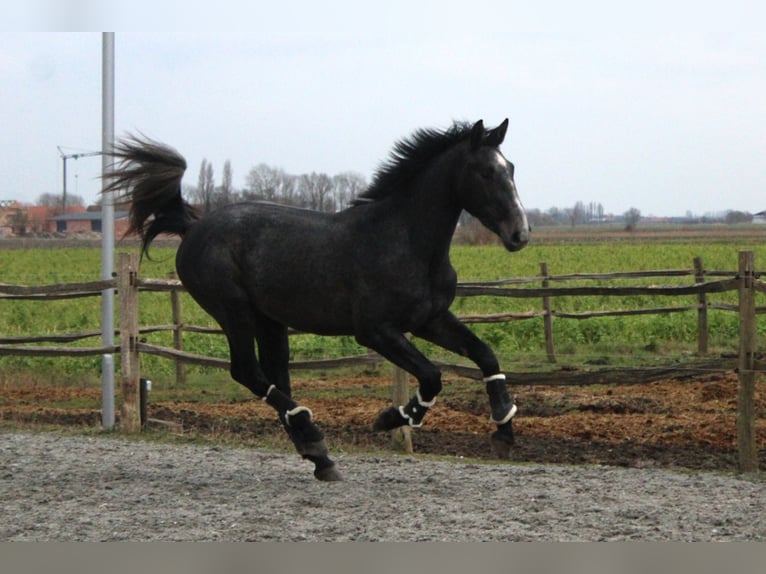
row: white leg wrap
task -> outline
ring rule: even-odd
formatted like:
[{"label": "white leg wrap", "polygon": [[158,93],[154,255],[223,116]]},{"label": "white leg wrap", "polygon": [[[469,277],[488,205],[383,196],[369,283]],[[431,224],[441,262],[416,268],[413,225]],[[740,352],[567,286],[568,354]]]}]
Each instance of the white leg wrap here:
[{"label": "white leg wrap", "polygon": [[268,398],[270,394],[276,387],[274,384],[270,385],[266,393],[262,398],[261,396],[261,400],[265,402]]},{"label": "white leg wrap", "polygon": [[401,416],[408,421],[408,425],[413,428],[421,428],[424,423],[415,423],[413,418],[406,413],[403,406],[399,406],[398,410]]},{"label": "white leg wrap", "polygon": [[500,425],[505,424],[513,418],[517,412],[517,405],[513,404],[509,412],[502,420],[496,421],[490,417],[490,421],[495,424]]},{"label": "white leg wrap", "polygon": [[491,382],[497,380],[506,380],[506,376],[502,373],[498,373],[498,374],[493,375],[483,378],[483,382],[486,383]]},{"label": "white leg wrap", "polygon": [[416,392],[416,395],[418,402],[419,405],[426,408],[430,408],[434,405],[436,401],[436,397],[429,402],[425,402],[422,398],[418,389]]},{"label": "white leg wrap", "polygon": [[[408,425],[413,428],[421,428],[423,423],[416,423],[414,419],[409,415],[405,412],[405,406],[398,406],[398,411],[402,417],[408,421]],[[425,409],[431,408],[435,404],[436,400],[435,396],[431,401],[424,401],[422,398],[418,389],[416,392],[416,399],[419,406]],[[417,407],[412,406],[413,413],[417,413]]]},{"label": "white leg wrap", "polygon": [[287,426],[291,426],[289,420],[290,416],[294,416],[302,412],[307,412],[309,416],[309,420],[313,422],[313,414],[309,408],[302,406],[298,406],[293,409],[289,410],[285,413],[285,422]]}]

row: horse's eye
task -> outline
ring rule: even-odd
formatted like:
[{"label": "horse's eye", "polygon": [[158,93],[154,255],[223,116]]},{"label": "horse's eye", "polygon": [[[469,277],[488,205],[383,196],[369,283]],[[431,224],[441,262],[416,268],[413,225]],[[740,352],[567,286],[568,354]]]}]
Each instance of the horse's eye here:
[{"label": "horse's eye", "polygon": [[479,171],[479,175],[484,179],[488,180],[492,179],[494,175],[494,171],[490,168],[488,167],[484,167],[486,168],[481,168]]}]

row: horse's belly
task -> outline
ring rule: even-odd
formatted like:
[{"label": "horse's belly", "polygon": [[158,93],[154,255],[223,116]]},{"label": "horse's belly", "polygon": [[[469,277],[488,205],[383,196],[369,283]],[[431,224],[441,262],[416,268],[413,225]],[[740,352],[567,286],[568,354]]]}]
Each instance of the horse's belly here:
[{"label": "horse's belly", "polygon": [[353,334],[353,325],[350,307],[347,300],[337,297],[332,290],[327,290],[322,293],[310,290],[304,291],[289,287],[271,291],[267,296],[264,292],[255,297],[258,309],[271,318],[281,323],[300,331],[323,335],[348,335]]}]

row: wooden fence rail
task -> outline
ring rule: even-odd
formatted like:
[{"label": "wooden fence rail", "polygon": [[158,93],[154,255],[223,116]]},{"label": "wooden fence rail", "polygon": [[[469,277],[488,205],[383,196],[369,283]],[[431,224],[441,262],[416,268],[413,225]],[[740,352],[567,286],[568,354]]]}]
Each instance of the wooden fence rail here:
[{"label": "wooden fence rail", "polygon": [[5,284],[0,283],[0,299],[39,299],[50,300],[85,297],[100,295],[103,290],[110,289],[116,287],[116,279],[105,280],[81,283],[71,283],[43,286],[21,286]]},{"label": "wooden fence rail", "polygon": [[[754,375],[766,367],[756,358],[755,317],[766,309],[755,305],[755,293],[766,293],[766,284],[758,279],[762,273],[755,271],[752,251],[742,251],[737,271],[705,271],[699,258],[695,258],[693,268],[686,270],[664,270],[587,274],[549,275],[547,264],[541,263],[541,276],[480,283],[460,283],[457,288],[457,297],[481,296],[540,299],[541,310],[481,315],[468,315],[460,317],[465,323],[498,323],[542,317],[548,361],[556,362],[552,329],[553,319],[586,319],[598,317],[677,313],[698,311],[698,354],[705,355],[708,351],[707,310],[738,311],[740,317],[740,348],[738,362],[714,359],[709,365],[690,367],[670,367],[622,369],[602,369],[585,373],[557,372],[555,383],[536,373],[508,374],[508,384],[581,384],[614,382],[627,372],[635,382],[699,372],[694,369],[737,368],[740,377],[737,425],[740,471],[757,472],[757,450],[755,446]],[[106,289],[118,289],[120,307],[120,345],[95,347],[62,347],[28,346],[33,343],[66,343],[100,335],[100,331],[32,336],[0,336],[0,355],[43,356],[84,356],[120,353],[123,401],[122,426],[128,430],[140,429],[139,403],[140,353],[151,354],[175,360],[177,381],[183,381],[185,363],[229,369],[229,360],[198,355],[183,350],[183,332],[221,334],[221,329],[183,324],[179,294],[185,287],[176,279],[139,278],[137,255],[119,254],[119,268],[116,279],[45,286],[19,286],[0,283],[0,299],[54,300],[98,296]],[[556,311],[550,301],[562,297],[619,296],[645,296],[688,296],[696,298],[696,303],[684,306],[571,312]],[[170,292],[173,324],[139,327],[138,291]],[[658,286],[594,286],[550,287],[551,283],[690,276],[694,282],[688,285]],[[351,357],[291,362],[291,368],[308,370],[372,364],[384,361],[378,354],[370,353]],[[173,331],[174,349],[144,343],[139,335],[160,331]],[[708,302],[707,294],[736,291],[740,294],[738,305]],[[476,368],[439,362],[439,366],[463,376],[480,379],[482,374]],[[405,373],[395,372],[394,397],[408,396],[408,378]],[[713,281],[705,280],[712,277],[722,277]]]}]

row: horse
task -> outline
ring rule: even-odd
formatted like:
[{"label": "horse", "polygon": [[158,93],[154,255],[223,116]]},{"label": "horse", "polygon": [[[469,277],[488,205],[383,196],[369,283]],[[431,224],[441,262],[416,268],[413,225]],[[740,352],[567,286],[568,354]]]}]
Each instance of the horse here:
[{"label": "horse", "polygon": [[328,336],[348,335],[415,377],[418,389],[408,403],[381,410],[371,428],[382,432],[406,425],[418,428],[442,388],[441,371],[412,344],[407,333],[471,359],[481,370],[496,431],[490,437],[496,455],[507,458],[514,441],[512,419],[517,410],[494,352],[450,312],[458,279],[449,257],[450,244],[463,209],[498,236],[509,253],[522,249],[529,242],[530,228],[514,182],[514,166],[499,150],[509,125],[506,118],[497,128],[486,130],[482,120],[475,123],[455,122],[446,130],[420,129],[396,143],[388,159],[376,171],[369,186],[344,210],[328,213],[259,201],[228,204],[202,216],[182,197],[181,182],[187,163],[176,149],[146,137],[127,134],[109,152],[113,161],[104,190],[114,192],[130,202],[129,231],[141,236],[141,256],[149,256],[149,245],[158,234],[176,234],[182,238],[176,254],[177,275],[191,296],[223,328],[230,350],[230,376],[272,407],[301,457],[314,463],[314,477],[324,481],[343,480],[310,411],[292,398],[289,369],[288,328]]}]

